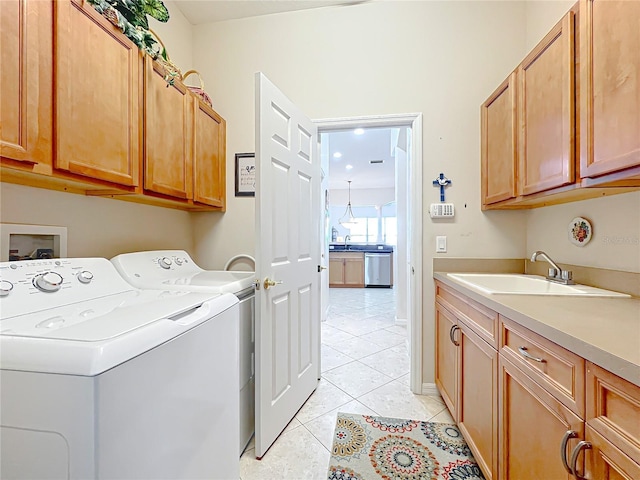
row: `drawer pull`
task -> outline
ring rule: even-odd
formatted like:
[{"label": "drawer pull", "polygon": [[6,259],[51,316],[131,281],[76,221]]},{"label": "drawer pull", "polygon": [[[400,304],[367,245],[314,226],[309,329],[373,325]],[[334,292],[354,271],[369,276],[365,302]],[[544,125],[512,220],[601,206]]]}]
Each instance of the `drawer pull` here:
[{"label": "drawer pull", "polygon": [[585,480],[585,477],[581,476],[577,471],[577,461],[579,453],[583,449],[591,449],[592,447],[591,443],[586,441],[580,441],[576,446],[573,451],[571,457],[571,473],[576,479],[581,480]]},{"label": "drawer pull", "polygon": [[450,339],[452,343],[456,346],[458,346],[460,345],[458,341],[455,340],[455,331],[460,329],[461,328],[457,325],[453,325],[450,330]]},{"label": "drawer pull", "polygon": [[578,437],[578,433],[572,430],[568,430],[564,435],[561,442],[560,454],[563,465],[568,474],[572,474],[572,471],[568,463],[566,454],[567,446],[569,439]]},{"label": "drawer pull", "polygon": [[518,347],[518,350],[521,355],[526,358],[540,363],[545,363],[545,360],[541,358],[535,357],[528,353],[526,347]]}]

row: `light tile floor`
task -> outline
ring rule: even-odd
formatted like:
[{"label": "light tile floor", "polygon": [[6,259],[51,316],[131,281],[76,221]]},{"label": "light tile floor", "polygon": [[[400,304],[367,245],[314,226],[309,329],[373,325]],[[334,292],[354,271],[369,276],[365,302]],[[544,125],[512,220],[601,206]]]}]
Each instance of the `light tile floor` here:
[{"label": "light tile floor", "polygon": [[421,420],[453,422],[440,397],[414,395],[409,388],[409,363],[406,328],[395,325],[395,289],[329,289],[330,297],[328,319],[322,325],[322,378],[316,390],[262,459],[256,460],[252,441],[240,460],[240,475],[242,480],[301,480],[326,479],[334,428],[338,412],[355,413]]}]

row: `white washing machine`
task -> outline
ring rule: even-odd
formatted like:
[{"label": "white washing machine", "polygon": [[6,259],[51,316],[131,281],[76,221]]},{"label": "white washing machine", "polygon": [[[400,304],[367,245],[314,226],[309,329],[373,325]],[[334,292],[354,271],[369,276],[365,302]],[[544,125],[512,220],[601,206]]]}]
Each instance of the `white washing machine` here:
[{"label": "white washing machine", "polygon": [[238,337],[238,299],[232,295],[191,292],[139,290],[126,283],[108,260],[96,258],[0,262],[0,428],[1,440],[0,478],[5,479],[238,479],[238,361],[237,343],[228,339]]},{"label": "white washing machine", "polygon": [[255,396],[254,365],[255,273],[244,271],[218,271],[204,270],[195,263],[186,251],[178,250],[163,250],[139,252],[118,255],[111,260],[124,279],[138,288],[187,290],[197,292],[222,293],[232,293],[239,298],[239,351],[240,429],[239,450],[241,455],[254,434]]}]

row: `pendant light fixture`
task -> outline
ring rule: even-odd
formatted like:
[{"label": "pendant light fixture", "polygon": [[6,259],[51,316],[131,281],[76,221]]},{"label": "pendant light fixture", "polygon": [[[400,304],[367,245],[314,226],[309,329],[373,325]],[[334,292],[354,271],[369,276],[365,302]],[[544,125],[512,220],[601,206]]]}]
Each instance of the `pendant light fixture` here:
[{"label": "pendant light fixture", "polygon": [[350,188],[351,182],[349,179],[348,184],[348,203],[344,215],[339,219],[339,223],[346,228],[350,228],[354,227],[357,223],[357,221],[353,214],[350,199]]}]

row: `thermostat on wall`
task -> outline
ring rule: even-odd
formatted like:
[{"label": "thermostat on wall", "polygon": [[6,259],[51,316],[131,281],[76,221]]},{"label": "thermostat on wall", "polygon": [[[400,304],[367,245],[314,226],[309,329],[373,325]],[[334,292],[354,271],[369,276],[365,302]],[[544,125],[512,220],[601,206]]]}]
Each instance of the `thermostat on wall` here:
[{"label": "thermostat on wall", "polygon": [[430,205],[430,214],[431,218],[437,218],[454,217],[454,204],[450,203],[434,203]]}]

